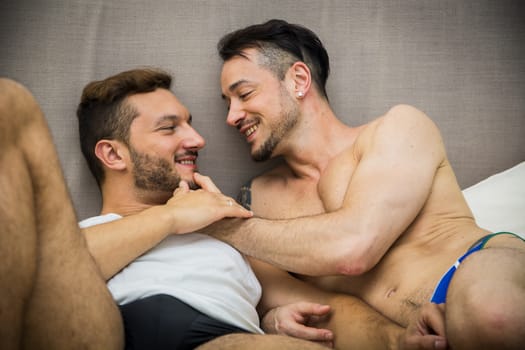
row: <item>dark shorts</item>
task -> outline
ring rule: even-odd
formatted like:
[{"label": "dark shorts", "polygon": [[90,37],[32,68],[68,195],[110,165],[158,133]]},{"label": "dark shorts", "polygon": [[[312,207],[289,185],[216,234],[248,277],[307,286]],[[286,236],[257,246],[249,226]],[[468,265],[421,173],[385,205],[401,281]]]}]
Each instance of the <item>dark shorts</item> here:
[{"label": "dark shorts", "polygon": [[124,321],[126,350],[181,350],[192,349],[219,336],[232,333],[248,333],[247,331],[223,322],[214,319],[198,311],[174,297],[167,295],[155,295],[120,306],[120,310]]}]

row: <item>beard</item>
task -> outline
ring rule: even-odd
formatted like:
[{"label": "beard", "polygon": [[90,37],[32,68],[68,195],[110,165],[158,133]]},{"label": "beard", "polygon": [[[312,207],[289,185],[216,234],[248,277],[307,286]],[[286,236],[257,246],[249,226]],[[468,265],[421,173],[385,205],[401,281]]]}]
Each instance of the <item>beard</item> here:
[{"label": "beard", "polygon": [[252,160],[259,162],[269,160],[278,144],[297,123],[299,116],[299,110],[297,102],[293,99],[287,91],[281,85],[280,94],[280,103],[281,111],[278,125],[271,132],[270,136],[252,155]]},{"label": "beard", "polygon": [[[133,166],[133,174],[135,185],[138,189],[155,192],[162,192],[171,193],[178,187],[181,180],[181,176],[167,160],[162,158],[148,155],[144,153],[137,152],[134,148],[130,146],[130,155]],[[189,183],[190,188],[194,189],[196,186],[193,182]]]}]

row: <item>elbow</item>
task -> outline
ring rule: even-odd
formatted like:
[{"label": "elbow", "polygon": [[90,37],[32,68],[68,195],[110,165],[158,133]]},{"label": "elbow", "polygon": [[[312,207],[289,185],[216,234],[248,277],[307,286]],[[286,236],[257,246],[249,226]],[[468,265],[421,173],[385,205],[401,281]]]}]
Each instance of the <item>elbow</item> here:
[{"label": "elbow", "polygon": [[351,276],[358,276],[368,272],[371,268],[365,259],[357,259],[353,258],[351,259],[340,259],[336,262],[335,269],[336,273],[340,275]]},{"label": "elbow", "polygon": [[[359,249],[347,249],[334,256],[334,265],[335,273],[339,275],[354,276],[359,276],[369,271],[377,264],[377,260],[374,256],[371,249],[367,248],[363,248]],[[342,250],[340,246],[339,250]]]}]

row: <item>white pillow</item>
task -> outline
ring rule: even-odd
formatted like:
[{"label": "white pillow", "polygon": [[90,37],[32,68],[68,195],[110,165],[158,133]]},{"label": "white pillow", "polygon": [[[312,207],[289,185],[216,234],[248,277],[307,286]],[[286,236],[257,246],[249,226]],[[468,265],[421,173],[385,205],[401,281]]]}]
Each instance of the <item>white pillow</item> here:
[{"label": "white pillow", "polygon": [[503,231],[507,231],[519,234],[525,238],[525,161],[517,165],[500,173],[494,175],[462,191],[473,213],[477,223],[481,227],[494,232]]}]

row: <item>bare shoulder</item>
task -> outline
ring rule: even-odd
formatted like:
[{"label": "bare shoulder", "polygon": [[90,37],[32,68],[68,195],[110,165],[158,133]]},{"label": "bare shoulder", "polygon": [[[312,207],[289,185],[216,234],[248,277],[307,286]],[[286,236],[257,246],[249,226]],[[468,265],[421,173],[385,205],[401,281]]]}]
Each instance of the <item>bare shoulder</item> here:
[{"label": "bare shoulder", "polygon": [[400,104],[392,107],[386,113],[367,124],[357,141],[357,147],[361,152],[373,146],[382,145],[386,145],[390,146],[402,143],[406,145],[426,145],[440,148],[443,146],[440,132],[436,125],[429,116],[422,111],[410,105],[404,104]]},{"label": "bare shoulder", "polygon": [[430,117],[420,110],[413,106],[405,104],[400,104],[394,106],[388,110],[386,114],[380,119],[381,125],[388,129],[394,128],[400,131],[404,130],[409,132],[414,131],[416,127],[418,131],[422,131],[422,129],[433,132],[439,132],[437,127]]}]

